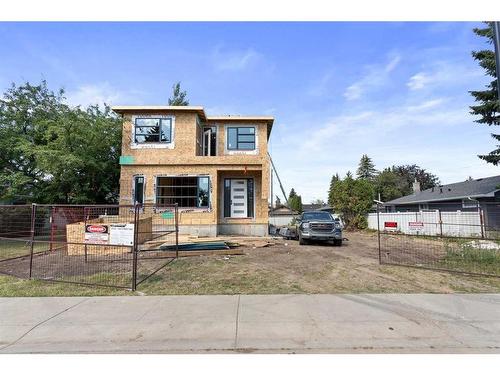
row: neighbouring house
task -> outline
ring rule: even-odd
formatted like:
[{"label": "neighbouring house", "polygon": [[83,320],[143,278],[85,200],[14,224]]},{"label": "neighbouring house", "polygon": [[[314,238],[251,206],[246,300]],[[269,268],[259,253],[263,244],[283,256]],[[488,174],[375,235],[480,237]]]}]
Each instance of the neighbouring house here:
[{"label": "neighbouring house", "polygon": [[[500,176],[486,177],[488,178],[471,179],[461,182],[438,186],[421,191],[418,182],[415,182],[413,188],[413,194],[398,198],[384,203],[385,212],[389,213],[406,212],[423,212],[438,211],[442,213],[468,213],[476,215],[478,221],[477,226],[483,226],[491,229],[500,227]],[[456,225],[473,225],[469,218],[469,222]]]},{"label": "neighbouring house", "polygon": [[276,226],[285,226],[290,224],[294,218],[297,218],[301,215],[297,212],[287,207],[286,206],[275,208],[270,210],[269,215],[269,224]]},{"label": "neighbouring house", "polygon": [[270,180],[270,167],[268,155],[268,142],[275,118],[268,116],[207,116],[202,106],[116,106],[111,109],[123,116],[123,129],[120,186],[120,204],[127,205],[136,203],[155,206],[161,209],[162,205],[179,204],[179,232],[206,236],[215,236],[221,234],[266,235],[268,231],[268,208]]},{"label": "neighbouring house", "polygon": [[333,208],[330,206],[326,204],[303,204],[302,207],[303,211],[325,211],[331,213],[333,213]]}]

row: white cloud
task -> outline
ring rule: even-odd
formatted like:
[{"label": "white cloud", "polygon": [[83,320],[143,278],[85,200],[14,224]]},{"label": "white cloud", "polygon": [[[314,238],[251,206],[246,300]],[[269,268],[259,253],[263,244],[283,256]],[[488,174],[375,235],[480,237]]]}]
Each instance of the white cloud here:
[{"label": "white cloud", "polygon": [[408,86],[410,90],[418,90],[424,88],[430,81],[430,77],[425,73],[421,72],[412,76],[407,83],[407,87]]},{"label": "white cloud", "polygon": [[366,67],[366,72],[363,77],[345,89],[344,96],[349,101],[360,99],[364,95],[366,91],[374,89],[383,86],[388,81],[390,74],[399,64],[401,60],[401,56],[398,54],[393,54],[385,64],[370,65]]},{"label": "white cloud", "polygon": [[138,99],[139,93],[130,91],[123,91],[113,87],[107,81],[102,83],[94,84],[85,84],[72,91],[68,91],[66,94],[69,104],[75,106],[80,105],[84,107],[95,104],[99,104],[101,105],[105,103],[110,105],[117,104],[121,104],[127,102],[133,102],[133,104],[140,104]]},{"label": "white cloud", "polygon": [[222,47],[218,46],[214,50],[212,54],[212,59],[214,66],[217,70],[226,71],[241,71],[246,69],[252,66],[261,61],[263,56],[259,53],[251,48],[248,48],[244,50],[231,51],[227,50],[223,50]]},{"label": "white cloud", "polygon": [[472,119],[469,115],[467,107],[448,107],[443,105],[446,101],[443,97],[429,100],[413,105],[404,104],[389,108],[366,111],[360,113],[337,116],[328,121],[308,136],[306,141],[300,142],[298,149],[303,155],[307,155],[318,150],[326,148],[329,144],[333,144],[340,139],[344,141],[355,140],[360,143],[368,139],[372,142],[383,142],[386,135],[393,134],[397,131],[402,132],[419,128],[431,127],[438,126],[442,127],[451,126]]},{"label": "white cloud", "polygon": [[446,101],[446,99],[444,98],[436,98],[438,99],[434,99],[428,100],[416,105],[412,105],[407,107],[410,112],[426,110],[436,107],[440,105]]},{"label": "white cloud", "polygon": [[439,87],[449,88],[467,82],[467,83],[476,78],[482,76],[482,72],[475,66],[466,65],[462,63],[451,61],[440,61],[434,63],[423,70],[411,76],[406,84],[411,91],[422,90],[426,89],[429,90],[435,89]]}]

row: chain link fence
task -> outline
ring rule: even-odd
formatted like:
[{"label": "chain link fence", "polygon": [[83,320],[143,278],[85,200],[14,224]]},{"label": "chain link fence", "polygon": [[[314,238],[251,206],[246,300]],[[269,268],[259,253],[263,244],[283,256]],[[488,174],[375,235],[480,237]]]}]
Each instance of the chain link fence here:
[{"label": "chain link fence", "polygon": [[454,203],[441,203],[425,210],[400,207],[397,211],[387,212],[385,207],[380,204],[377,208],[377,213],[371,214],[372,228],[375,215],[375,224],[378,231],[379,264],[399,265],[481,275],[500,277],[500,203],[485,203],[481,202],[474,206],[470,205],[465,208]]},{"label": "chain link fence", "polygon": [[178,257],[178,209],[176,205],[153,206],[111,205],[8,205],[0,206],[0,273],[23,278],[101,286],[109,286],[135,290],[139,284],[166,266]]}]

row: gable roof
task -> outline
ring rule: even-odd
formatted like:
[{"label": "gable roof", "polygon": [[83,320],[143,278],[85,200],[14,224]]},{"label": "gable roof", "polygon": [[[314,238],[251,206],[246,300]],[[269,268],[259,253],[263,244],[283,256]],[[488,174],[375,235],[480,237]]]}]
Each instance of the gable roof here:
[{"label": "gable roof", "polygon": [[475,198],[493,197],[496,191],[500,190],[500,175],[472,180],[445,185],[436,186],[436,187],[424,190],[420,192],[401,197],[385,203],[383,205],[400,205],[442,201],[458,199]]}]

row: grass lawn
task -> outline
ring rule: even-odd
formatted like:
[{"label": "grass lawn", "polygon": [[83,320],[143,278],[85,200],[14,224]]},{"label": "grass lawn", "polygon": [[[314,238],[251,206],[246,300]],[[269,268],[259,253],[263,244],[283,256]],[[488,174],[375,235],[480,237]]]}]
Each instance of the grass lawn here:
[{"label": "grass lawn", "polygon": [[[322,245],[311,245],[301,246],[295,241],[281,241],[274,246],[263,248],[244,248],[244,255],[226,257],[222,256],[204,256],[179,258],[138,286],[137,292],[105,287],[90,287],[64,283],[54,283],[32,280],[23,280],[8,276],[0,276],[0,296],[81,296],[104,295],[133,295],[137,294],[156,295],[195,294],[264,294],[315,293],[444,293],[465,292],[496,293],[500,292],[500,278],[472,276],[396,266],[378,264],[377,235],[372,233],[355,232],[346,234],[349,240],[341,247]],[[102,273],[92,276],[101,281],[114,280],[119,275]],[[139,268],[139,277],[143,276],[156,266],[143,263]]]},{"label": "grass lawn", "polygon": [[[27,240],[12,240],[0,239],[0,259],[7,259],[15,257],[29,255],[31,250],[30,246],[30,242]],[[34,252],[40,252],[45,251],[49,249],[49,244],[45,243],[35,242],[33,246]]]}]

